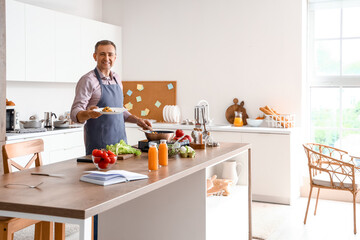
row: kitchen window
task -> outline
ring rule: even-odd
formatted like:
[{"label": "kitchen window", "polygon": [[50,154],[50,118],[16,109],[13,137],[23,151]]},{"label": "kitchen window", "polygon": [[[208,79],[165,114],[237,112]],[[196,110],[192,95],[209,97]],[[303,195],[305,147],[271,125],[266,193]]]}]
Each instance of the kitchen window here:
[{"label": "kitchen window", "polygon": [[325,1],[323,0],[309,0],[308,11],[308,76],[310,104],[310,138],[314,142],[332,146],[349,151],[351,153],[360,155],[360,38],[360,0]]}]

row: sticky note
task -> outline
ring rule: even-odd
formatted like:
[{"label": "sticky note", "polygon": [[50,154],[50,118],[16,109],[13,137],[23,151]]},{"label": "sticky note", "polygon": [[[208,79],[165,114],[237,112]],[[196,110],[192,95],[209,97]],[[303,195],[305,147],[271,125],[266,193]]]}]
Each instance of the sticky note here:
[{"label": "sticky note", "polygon": [[130,90],[128,90],[127,93],[128,96],[131,96],[132,95],[132,91]]},{"label": "sticky note", "polygon": [[137,96],[136,98],[137,102],[143,101],[142,100],[141,96]]},{"label": "sticky note", "polygon": [[146,114],[147,116],[146,111],[142,110],[141,112],[141,116],[146,116]]},{"label": "sticky note", "polygon": [[173,87],[172,83],[168,84],[167,86],[169,90],[173,89]]},{"label": "sticky note", "polygon": [[125,107],[127,110],[131,110],[133,108],[133,104],[130,102],[126,104],[125,103]]},{"label": "sticky note", "polygon": [[147,108],[144,110],[146,114],[147,116],[150,111],[148,108]]},{"label": "sticky note", "polygon": [[137,84],[137,89],[140,91],[142,91],[144,88],[142,84]]},{"label": "sticky note", "polygon": [[158,109],[160,107],[161,103],[162,102],[156,101],[155,105]]}]

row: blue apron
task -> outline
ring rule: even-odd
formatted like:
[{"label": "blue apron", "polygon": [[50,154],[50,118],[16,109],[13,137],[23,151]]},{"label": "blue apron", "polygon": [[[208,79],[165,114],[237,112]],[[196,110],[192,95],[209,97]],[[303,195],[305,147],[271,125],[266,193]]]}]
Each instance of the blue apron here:
[{"label": "blue apron", "polygon": [[[86,136],[85,139],[86,153],[87,155],[91,154],[93,149],[99,149],[106,148],[106,145],[114,144],[119,142],[123,139],[126,143],[127,141],[124,120],[123,113],[119,114],[115,114],[107,115],[105,114],[96,119],[88,119],[84,127]],[[101,97],[97,105],[99,108],[103,108],[107,106],[112,107],[123,107],[123,93],[121,88],[118,84],[104,85],[96,68],[95,67],[94,71],[101,87]],[[118,83],[115,77],[114,80]]]}]

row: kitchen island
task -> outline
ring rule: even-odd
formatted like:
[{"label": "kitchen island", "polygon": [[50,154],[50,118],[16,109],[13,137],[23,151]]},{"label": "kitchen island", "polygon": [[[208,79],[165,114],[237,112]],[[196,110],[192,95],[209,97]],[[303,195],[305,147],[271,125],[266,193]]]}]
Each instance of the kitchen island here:
[{"label": "kitchen island", "polygon": [[[90,163],[78,163],[74,159],[5,175],[0,177],[0,216],[8,216],[80,224],[80,239],[91,239],[91,216],[99,215],[99,239],[142,239],[176,239],[210,239],[206,234],[206,169],[229,159],[236,159],[242,152],[248,152],[248,162],[246,175],[247,181],[247,194],[242,195],[246,200],[247,215],[243,212],[235,213],[239,222],[239,233],[233,239],[251,239],[251,179],[250,144],[234,143],[222,143],[220,148],[209,148],[205,150],[198,150],[195,159],[177,157],[169,159],[169,165],[153,172],[147,172],[147,154],[125,160],[119,160],[113,169],[122,169],[148,175],[149,179],[112,185],[105,187],[79,181],[80,176],[84,174],[84,171],[94,170],[94,165]],[[8,188],[2,187],[9,183],[21,183],[34,184],[44,182],[38,189],[24,188]],[[30,175],[30,172],[38,172],[64,174],[63,178]]]}]

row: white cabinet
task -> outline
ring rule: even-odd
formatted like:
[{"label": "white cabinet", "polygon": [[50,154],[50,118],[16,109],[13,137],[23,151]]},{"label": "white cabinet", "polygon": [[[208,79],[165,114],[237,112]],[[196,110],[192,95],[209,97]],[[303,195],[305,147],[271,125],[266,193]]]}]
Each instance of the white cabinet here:
[{"label": "white cabinet", "polygon": [[25,27],[26,39],[26,81],[54,81],[55,79],[55,15],[53,11],[25,4],[25,19],[26,23]]},{"label": "white cabinet", "polygon": [[42,152],[43,165],[54,163],[71,159],[83,156],[86,154],[85,151],[84,138],[83,131],[78,131],[76,132],[66,132],[47,136],[26,138],[14,140],[10,140],[6,142],[7,144],[11,143],[27,141],[37,139],[42,139],[44,142],[44,152]]},{"label": "white cabinet", "polygon": [[81,61],[80,48],[81,50],[80,33],[80,18],[70,15],[56,12],[55,17],[55,38],[56,36],[55,45],[55,61],[56,65],[55,80],[57,82],[77,82],[81,76],[78,65]]},{"label": "white cabinet", "polygon": [[7,50],[6,59],[6,79],[16,81],[25,81],[25,17],[25,5],[22,3],[10,0],[6,0],[6,52]]},{"label": "white cabinet", "polygon": [[[251,144],[252,194],[253,200],[286,204],[289,204],[300,195],[300,175],[301,171],[299,158],[302,158],[301,146],[296,128],[287,134],[265,133],[257,133],[234,131],[227,131],[215,130],[210,132],[216,141],[225,142],[239,142]],[[127,127],[126,130],[129,144],[134,145],[140,140],[145,139],[144,134],[133,127]],[[242,172],[243,165],[247,158],[247,154],[242,154],[238,160],[239,166],[238,170]],[[212,169],[210,175],[216,174],[221,178],[222,168],[221,164]],[[166,129],[173,130],[183,127],[180,124]],[[244,179],[239,179],[238,184],[244,181]],[[187,135],[191,132],[189,130],[185,130]]]},{"label": "white cabinet", "polygon": [[54,11],[11,0],[6,0],[6,11],[7,42],[6,46],[7,58],[7,81],[25,81],[48,82],[77,82],[81,76],[95,68],[96,64],[95,60],[93,59],[94,47],[97,42],[104,39],[113,41],[117,47],[117,59],[112,69],[121,76],[121,28],[117,26],[79,17],[61,13]]}]

